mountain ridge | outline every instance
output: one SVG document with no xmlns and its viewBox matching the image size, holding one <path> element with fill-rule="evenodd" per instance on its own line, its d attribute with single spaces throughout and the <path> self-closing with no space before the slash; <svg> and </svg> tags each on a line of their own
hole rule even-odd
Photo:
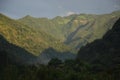
<svg viewBox="0 0 120 80">
<path fill-rule="evenodd" d="M 23 18 L 25 19 L 21 20 L 23 19 L 15 20 L 10 18 L 2 14 L 0 14 L 0 35 L 1 35 L 10 43 L 18 46 L 24 49 L 35 56 L 40 57 L 37 59 L 43 61 L 42 57 L 46 57 L 45 58 L 47 62 L 51 59 L 53 58 L 57 58 L 62 59 L 62 60 L 71 58 L 71 59 L 75 58 L 76 54 L 73 53 L 77 53 L 78 49 L 85 45 L 94 41 L 94 40 L 102 38 L 105 33 L 112 28 L 112 26 L 118 18 L 119 16 L 120 18 L 120 12 L 113 12 L 115 13 L 100 15 L 83 14 L 77 15 L 73 15 L 65 17 L 62 17 L 58 16 L 52 19 L 42 18 L 36 18 L 29 15 Z"/>
<path fill-rule="evenodd" d="M 98 39 L 102 38 L 105 33 L 110 29 L 111 29 L 114 23 L 118 18 L 120 15 L 120 11 L 115 11 L 117 12 L 113 12 L 109 14 L 96 15 L 88 14 L 76 14 L 68 16 L 62 17 L 58 16 L 54 18 L 50 19 L 46 18 L 37 18 L 33 17 L 35 18 L 30 17 L 26 19 L 25 17 L 20 19 L 18 19 L 18 21 L 31 27 L 33 27 L 37 29 L 37 30 L 41 30 L 47 33 L 48 33 L 55 38 L 60 41 L 68 45 L 69 46 L 73 47 L 76 51 L 77 50 L 81 47 L 87 44 L 88 43 L 90 43 L 96 39 Z M 74 35 L 72 34 L 73 32 L 74 34 Z M 82 44 L 84 45 L 81 45 Z"/>
</svg>

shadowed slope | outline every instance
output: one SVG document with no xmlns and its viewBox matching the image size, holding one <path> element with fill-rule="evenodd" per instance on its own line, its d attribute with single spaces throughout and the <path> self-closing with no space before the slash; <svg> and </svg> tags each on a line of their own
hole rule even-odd
<svg viewBox="0 0 120 80">
<path fill-rule="evenodd" d="M 91 43 L 86 45 L 86 46 L 81 48 L 78 53 L 77 59 L 79 59 L 87 61 L 92 63 L 96 63 L 96 60 L 98 64 L 99 63 L 106 65 L 111 65 L 113 66 L 120 63 L 120 42 L 119 44 L 120 38 L 120 18 L 114 25 L 111 31 L 110 29 L 105 35 L 103 38 L 104 39 L 97 40 Z"/>
<path fill-rule="evenodd" d="M 4 62 L 9 61 L 12 63 L 19 64 L 17 65 L 26 64 L 33 64 L 36 58 L 36 57 L 24 49 L 15 45 L 12 44 L 7 41 L 4 37 L 0 35 L 0 57 L 4 57 L 3 61 L 0 62 L 6 63 Z"/>
</svg>

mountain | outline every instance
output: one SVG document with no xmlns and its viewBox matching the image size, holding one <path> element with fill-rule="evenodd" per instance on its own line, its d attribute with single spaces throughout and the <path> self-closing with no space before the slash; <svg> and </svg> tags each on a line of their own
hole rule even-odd
<svg viewBox="0 0 120 80">
<path fill-rule="evenodd" d="M 8 42 L 21 48 L 27 51 L 34 56 L 38 57 L 37 58 L 38 63 L 46 63 L 52 58 L 58 58 L 62 60 L 67 59 L 74 59 L 75 57 L 76 56 L 72 53 L 76 53 L 78 49 L 85 45 L 94 41 L 94 40 L 102 38 L 105 33 L 112 28 L 112 26 L 116 20 L 117 20 L 120 15 L 120 12 L 118 11 L 117 11 L 110 14 L 99 15 L 87 14 L 76 14 L 64 17 L 62 17 L 58 16 L 52 19 L 44 18 L 36 18 L 29 15 L 25 16 L 25 17 L 18 20 L 11 19 L 8 17 L 2 14 L 0 14 L 0 35 L 4 37 Z"/>
<path fill-rule="evenodd" d="M 63 18 L 59 16 L 51 20 L 52 19 L 44 18 L 35 18 L 28 15 L 24 17 L 18 20 L 18 21 L 27 25 L 38 30 L 38 31 L 41 30 L 51 35 L 55 38 L 59 40 L 64 41 L 65 38 L 64 37 L 62 29 L 63 25 L 67 23 L 69 19 L 68 20 Z"/>
<path fill-rule="evenodd" d="M 77 50 L 88 43 L 90 43 L 97 39 L 98 39 L 102 38 L 105 33 L 112 28 L 112 27 L 115 22 L 120 16 L 120 11 L 115 11 L 117 12 L 114 12 L 110 14 L 97 15 L 93 14 L 76 14 L 64 17 L 62 17 L 58 16 L 52 19 L 44 18 L 36 18 L 29 15 L 26 16 L 18 20 L 20 22 L 33 28 L 39 30 L 37 31 L 41 30 L 49 34 L 53 37 L 61 42 L 63 42 L 63 43 L 68 45 L 68 46 L 72 47 L 76 50 Z"/>
<path fill-rule="evenodd" d="M 120 20 L 119 18 L 115 24 L 114 24 L 113 28 L 106 33 L 103 37 L 102 39 L 95 40 L 95 41 L 91 43 L 86 45 L 86 46 L 81 48 L 78 53 L 77 58 L 79 60 L 84 60 L 90 63 L 95 64 L 101 64 L 105 66 L 105 65 L 111 67 L 109 66 L 114 66 L 118 64 L 120 64 L 120 42 L 119 44 L 120 38 Z"/>
<path fill-rule="evenodd" d="M 78 14 L 65 17 L 59 17 L 59 16 L 51 20 L 53 20 L 57 24 L 59 24 L 59 27 L 53 26 L 50 27 L 48 23 L 46 22 L 50 20 L 46 18 L 42 18 L 43 22 L 41 22 L 45 25 L 50 29 L 46 29 L 48 28 L 42 26 L 41 28 L 37 27 L 28 25 L 18 20 L 14 20 L 9 18 L 4 15 L 0 14 L 0 72 L 0 80 L 57 80 L 110 80 L 119 80 L 120 78 L 120 42 L 119 44 L 120 38 L 120 19 L 118 20 L 118 18 L 120 14 L 117 12 L 115 12 L 111 14 L 99 15 L 91 15 L 91 16 L 86 14 L 76 15 Z M 77 59 L 74 59 L 76 57 L 71 48 L 66 45 L 72 46 L 74 49 L 80 48 L 79 52 L 77 56 Z M 32 19 L 34 18 L 28 15 L 27 17 Z M 117 21 L 113 27 L 112 26 L 116 20 Z M 80 47 L 84 45 L 86 44 L 88 44 L 87 45 L 81 48 Z M 86 21 L 86 17 L 90 22 Z M 97 37 L 99 39 L 94 41 Z M 38 22 L 37 21 L 36 25 L 40 23 Z M 48 62 L 48 65 L 44 65 L 42 64 L 47 64 Z M 58 33 L 56 32 L 60 33 L 62 34 L 56 34 Z M 93 22 L 90 21 L 93 19 Z M 83 19 L 81 22 L 81 18 Z M 56 31 L 52 31 L 55 30 L 56 28 Z M 53 23 L 50 24 L 53 25 Z M 63 19 L 65 18 L 66 20 Z M 78 20 L 75 19 L 77 18 Z M 31 24 L 32 25 L 32 21 Z"/>
<path fill-rule="evenodd" d="M 62 43 L 45 32 L 41 30 L 37 31 L 36 29 L 32 28 L 17 21 L 9 18 L 6 16 L 2 14 L 0 14 L 0 35 L 4 37 L 9 43 L 13 44 L 22 48 L 29 52 L 31 54 L 35 56 L 40 56 L 40 55 L 45 49 L 52 48 L 57 52 L 61 53 L 62 56 L 62 52 L 64 52 L 72 53 L 71 51 L 72 49 L 66 45 Z M 16 55 L 19 54 L 17 50 Z M 22 51 L 21 54 L 23 54 Z"/>
<path fill-rule="evenodd" d="M 98 39 L 102 38 L 105 33 L 112 28 L 112 27 L 115 22 L 120 16 L 120 14 L 117 15 L 113 13 L 109 14 L 99 15 L 90 15 L 82 14 L 74 18 L 72 22 L 71 21 L 69 25 L 68 23 L 68 27 L 71 29 L 67 29 L 69 34 L 67 37 L 67 40 L 64 42 L 67 44 L 74 47 L 75 49 L 79 49 L 80 48 L 88 43 L 90 43 L 97 39 Z M 119 11 L 118 13 L 120 13 Z"/>
</svg>

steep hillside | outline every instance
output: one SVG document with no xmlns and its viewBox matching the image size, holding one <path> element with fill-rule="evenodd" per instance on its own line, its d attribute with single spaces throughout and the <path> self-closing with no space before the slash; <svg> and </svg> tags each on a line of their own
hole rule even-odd
<svg viewBox="0 0 120 80">
<path fill-rule="evenodd" d="M 114 13 L 110 14 L 100 15 L 83 15 L 77 16 L 71 23 L 70 21 L 70 25 L 67 26 L 72 29 L 67 29 L 70 30 L 70 34 L 68 36 L 66 41 L 64 42 L 67 44 L 71 46 L 73 46 L 77 49 L 78 49 L 82 46 L 88 43 L 90 43 L 95 40 L 98 39 L 102 38 L 102 37 L 108 30 L 112 28 L 113 25 L 120 15 L 114 15 Z"/>
<path fill-rule="evenodd" d="M 24 49 L 20 47 L 10 43 L 1 35 L 0 36 L 0 59 L 3 61 L 0 61 L 0 63 L 1 65 L 6 64 L 8 63 L 8 65 L 10 61 L 10 64 L 16 64 L 19 65 L 24 64 L 28 65 L 26 64 L 31 64 L 35 63 L 37 57 L 33 55 Z"/>
<path fill-rule="evenodd" d="M 23 23 L 18 22 L 7 17 L 1 14 L 0 15 L 0 35 L 1 35 L 7 39 L 7 41 L 20 47 L 23 48 L 29 52 L 37 56 L 41 53 L 46 49 L 50 47 L 51 47 L 57 51 L 60 52 L 70 51 L 71 49 L 67 46 L 63 44 L 59 41 L 58 41 L 54 38 L 48 34 L 47 35 L 44 31 L 40 30 L 38 31 L 32 28 L 22 24 Z"/>
<path fill-rule="evenodd" d="M 43 51 L 42 52 L 39 56 L 36 56 L 25 50 L 25 49 L 15 45 L 16 44 L 9 43 L 1 34 L 0 36 L 0 59 L 3 61 L 0 61 L 0 64 L 4 65 L 4 64 L 6 65 L 7 63 L 19 65 L 31 65 L 36 64 L 34 65 L 39 64 L 46 64 L 53 58 L 57 58 L 61 60 L 69 59 L 73 59 L 75 58 L 75 54 L 71 53 L 66 51 L 67 52 L 60 52 L 54 49 L 55 48 L 50 48 L 46 49 Z"/>
<path fill-rule="evenodd" d="M 25 24 L 38 30 L 41 30 L 49 34 L 60 41 L 78 50 L 80 47 L 86 45 L 86 44 L 91 42 L 97 39 L 98 39 L 102 38 L 105 33 L 110 29 L 111 29 L 114 23 L 118 18 L 119 16 L 120 18 L 120 11 L 115 11 L 117 12 L 114 12 L 110 14 L 97 15 L 87 14 L 76 14 L 64 17 L 61 17 L 59 16 L 52 19 L 42 18 L 36 18 L 29 16 L 25 16 L 25 17 L 18 20 L 20 22 Z"/>
<path fill-rule="evenodd" d="M 66 40 L 65 39 L 64 35 L 62 31 L 62 27 L 66 22 L 67 24 L 67 19 L 65 22 L 65 19 L 61 17 L 59 17 L 59 16 L 51 20 L 52 19 L 44 18 L 35 18 L 28 15 L 23 18 L 19 19 L 19 22 L 23 23 L 29 26 L 38 30 L 38 31 L 41 30 L 49 34 L 55 38 L 64 41 L 62 40 Z"/>
<path fill-rule="evenodd" d="M 91 43 L 86 45 L 86 46 L 81 48 L 79 51 L 77 58 L 78 59 L 84 60 L 88 62 L 96 64 L 100 64 L 105 65 L 110 67 L 111 66 L 115 66 L 116 64 L 120 64 L 120 42 L 119 44 L 120 38 L 120 18 L 114 25 L 111 31 L 110 29 L 105 35 L 103 38 L 104 39 L 95 40 L 95 41 Z"/>
</svg>

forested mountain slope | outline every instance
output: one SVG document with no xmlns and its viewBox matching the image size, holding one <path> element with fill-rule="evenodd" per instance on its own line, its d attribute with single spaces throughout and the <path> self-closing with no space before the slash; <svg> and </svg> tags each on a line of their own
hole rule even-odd
<svg viewBox="0 0 120 80">
<path fill-rule="evenodd" d="M 36 56 L 39 56 L 41 52 L 42 53 L 45 49 L 51 48 L 50 47 L 56 50 L 57 51 L 63 53 L 61 52 L 66 52 L 71 50 L 71 48 L 62 43 L 51 36 L 45 32 L 43 31 L 38 30 L 40 31 L 38 31 L 30 27 L 19 22 L 9 18 L 2 14 L 0 14 L 0 35 L 4 37 L 8 42 L 16 45 L 22 48 L 23 48 L 32 54 Z"/>
<path fill-rule="evenodd" d="M 95 40 L 95 41 L 91 43 L 86 45 L 86 46 L 81 48 L 79 51 L 78 56 L 77 54 L 77 59 L 83 60 L 94 64 L 100 64 L 106 66 L 104 65 L 111 67 L 109 66 L 114 66 L 118 64 L 120 64 L 120 42 L 119 44 L 120 38 L 120 18 L 114 25 L 112 29 L 107 32 L 103 37 L 103 39 Z"/>
<path fill-rule="evenodd" d="M 0 35 L 2 36 L 10 43 L 20 47 L 24 49 L 35 56 L 38 56 L 38 61 L 45 61 L 45 63 L 49 61 L 52 58 L 58 58 L 62 60 L 72 58 L 72 60 L 76 56 L 72 53 L 76 53 L 78 49 L 87 44 L 88 43 L 90 43 L 95 40 L 98 39 L 102 38 L 102 37 L 106 32 L 112 28 L 112 26 L 115 22 L 120 16 L 120 12 L 118 11 L 117 11 L 110 14 L 99 15 L 87 14 L 76 14 L 64 17 L 61 17 L 59 16 L 52 19 L 44 18 L 37 18 L 29 16 L 29 15 L 25 17 L 18 20 L 14 20 L 2 14 L 0 14 Z"/>
<path fill-rule="evenodd" d="M 105 33 L 112 28 L 113 25 L 118 18 L 119 16 L 120 18 L 120 11 L 115 11 L 117 12 L 114 12 L 110 14 L 97 15 L 93 14 L 74 14 L 69 16 L 63 17 L 61 17 L 59 16 L 52 19 L 44 18 L 36 18 L 29 15 L 26 16 L 18 20 L 18 21 L 27 25 L 38 30 L 38 31 L 41 30 L 49 34 L 60 41 L 78 50 L 80 47 L 86 45 L 86 44 L 91 42 L 97 39 L 98 39 L 102 38 Z"/>
</svg>

